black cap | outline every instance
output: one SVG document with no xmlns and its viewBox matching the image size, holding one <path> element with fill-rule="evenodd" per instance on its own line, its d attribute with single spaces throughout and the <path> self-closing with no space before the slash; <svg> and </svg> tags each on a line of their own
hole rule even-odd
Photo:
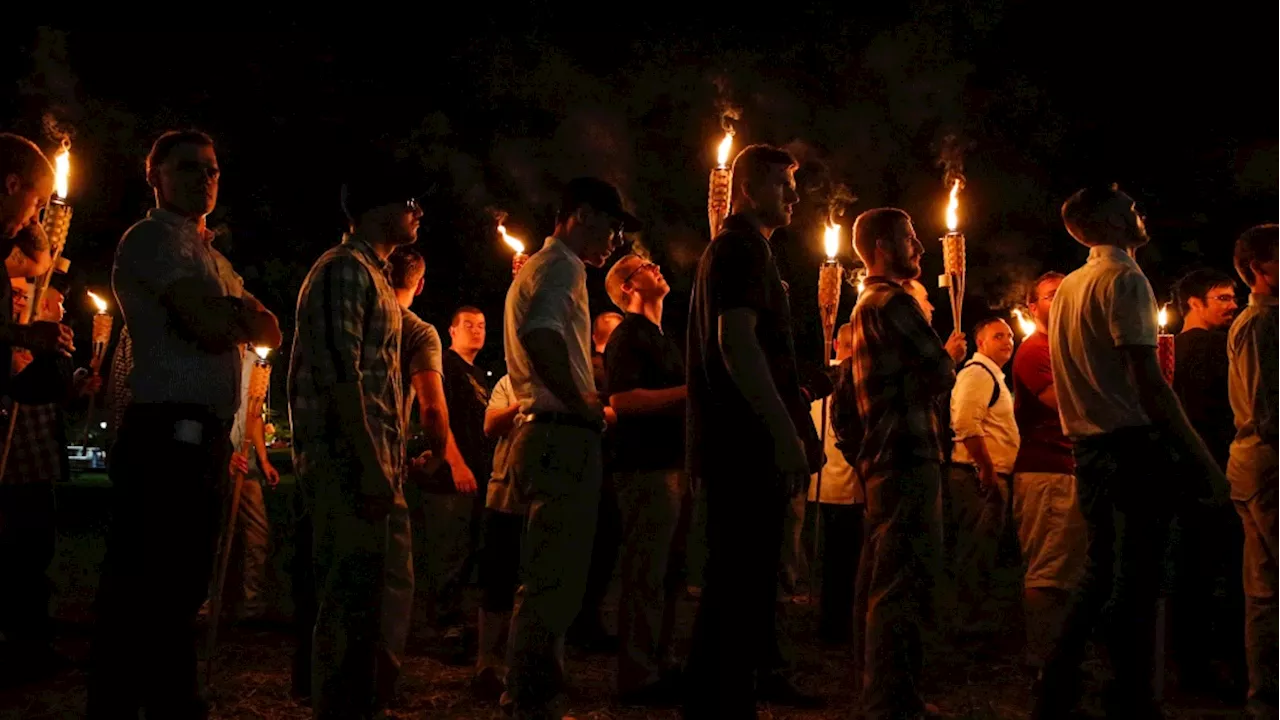
<svg viewBox="0 0 1280 720">
<path fill-rule="evenodd" d="M 342 208 L 348 219 L 354 222 L 364 213 L 374 208 L 389 204 L 417 200 L 426 195 L 428 189 L 427 182 L 420 168 L 411 162 L 375 156 L 352 164 L 346 175 L 346 181 L 342 184 L 341 200 Z"/>
<path fill-rule="evenodd" d="M 639 220 L 623 208 L 622 200 L 618 190 L 611 184 L 595 177 L 580 177 L 572 180 L 565 186 L 560 207 L 560 217 L 566 217 L 583 205 L 589 205 L 595 210 L 606 213 L 620 222 L 624 231 L 628 232 L 640 230 L 642 226 Z"/>
</svg>

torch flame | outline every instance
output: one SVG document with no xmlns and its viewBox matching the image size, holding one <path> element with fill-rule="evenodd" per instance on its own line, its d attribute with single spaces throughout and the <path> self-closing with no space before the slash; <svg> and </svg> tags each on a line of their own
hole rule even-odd
<svg viewBox="0 0 1280 720">
<path fill-rule="evenodd" d="M 1158 311 L 1157 320 L 1160 331 L 1163 331 L 1168 323 L 1168 306 L 1167 304 Z"/>
<path fill-rule="evenodd" d="M 525 248 L 523 242 L 516 238 L 508 234 L 504 225 L 499 224 L 497 229 L 502 237 L 503 241 L 517 253 L 523 253 Z"/>
<path fill-rule="evenodd" d="M 94 304 L 96 306 L 99 313 L 107 313 L 107 302 L 101 297 L 90 290 L 88 293 L 90 299 Z"/>
<path fill-rule="evenodd" d="M 840 235 L 840 226 L 829 222 L 826 226 L 824 233 L 824 249 L 828 259 L 834 260 L 839 251 Z"/>
<path fill-rule="evenodd" d="M 68 193 L 70 165 L 69 154 L 69 149 L 65 145 L 55 157 L 55 193 L 58 198 L 66 200 Z"/>
<path fill-rule="evenodd" d="M 958 226 L 958 194 L 961 188 L 961 183 L 958 178 L 954 182 L 950 191 L 949 199 L 946 211 L 946 224 L 949 232 L 955 232 Z"/>
<path fill-rule="evenodd" d="M 261 359 L 265 361 L 270 353 L 271 352 L 271 348 L 264 346 L 255 346 L 254 351 Z"/>
<path fill-rule="evenodd" d="M 727 132 L 718 147 L 717 158 L 718 167 L 722 168 L 726 168 L 732 148 L 733 132 Z"/>
<path fill-rule="evenodd" d="M 1012 313 L 1022 333 L 1022 339 L 1026 339 L 1036 332 L 1036 325 L 1034 321 L 1026 316 L 1020 308 L 1013 308 Z"/>
</svg>

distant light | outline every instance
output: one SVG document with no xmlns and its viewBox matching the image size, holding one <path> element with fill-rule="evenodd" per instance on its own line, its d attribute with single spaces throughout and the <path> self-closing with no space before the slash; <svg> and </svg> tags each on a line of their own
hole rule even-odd
<svg viewBox="0 0 1280 720">
<path fill-rule="evenodd" d="M 100 423 L 100 428 L 105 430 L 107 428 L 108 424 L 106 421 Z"/>
<path fill-rule="evenodd" d="M 487 371 L 487 375 L 488 377 L 492 377 L 493 373 L 492 371 Z"/>
</svg>

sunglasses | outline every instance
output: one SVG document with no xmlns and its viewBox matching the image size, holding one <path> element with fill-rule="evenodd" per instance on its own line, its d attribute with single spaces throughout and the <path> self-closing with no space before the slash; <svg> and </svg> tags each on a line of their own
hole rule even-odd
<svg viewBox="0 0 1280 720">
<path fill-rule="evenodd" d="M 416 198 L 410 198 L 405 201 L 405 209 L 410 212 L 421 210 L 421 206 Z"/>
<path fill-rule="evenodd" d="M 627 284 L 639 273 L 644 270 L 657 269 L 658 265 L 651 262 L 644 262 L 623 279 L 623 284 Z"/>
</svg>

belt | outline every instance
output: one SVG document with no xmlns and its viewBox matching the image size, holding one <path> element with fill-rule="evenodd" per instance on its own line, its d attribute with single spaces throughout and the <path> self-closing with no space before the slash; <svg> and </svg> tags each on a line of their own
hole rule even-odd
<svg viewBox="0 0 1280 720">
<path fill-rule="evenodd" d="M 577 414 L 560 412 L 540 412 L 527 416 L 526 422 L 534 424 L 551 424 L 581 428 L 601 434 L 604 430 L 603 423 L 598 423 Z"/>
</svg>

